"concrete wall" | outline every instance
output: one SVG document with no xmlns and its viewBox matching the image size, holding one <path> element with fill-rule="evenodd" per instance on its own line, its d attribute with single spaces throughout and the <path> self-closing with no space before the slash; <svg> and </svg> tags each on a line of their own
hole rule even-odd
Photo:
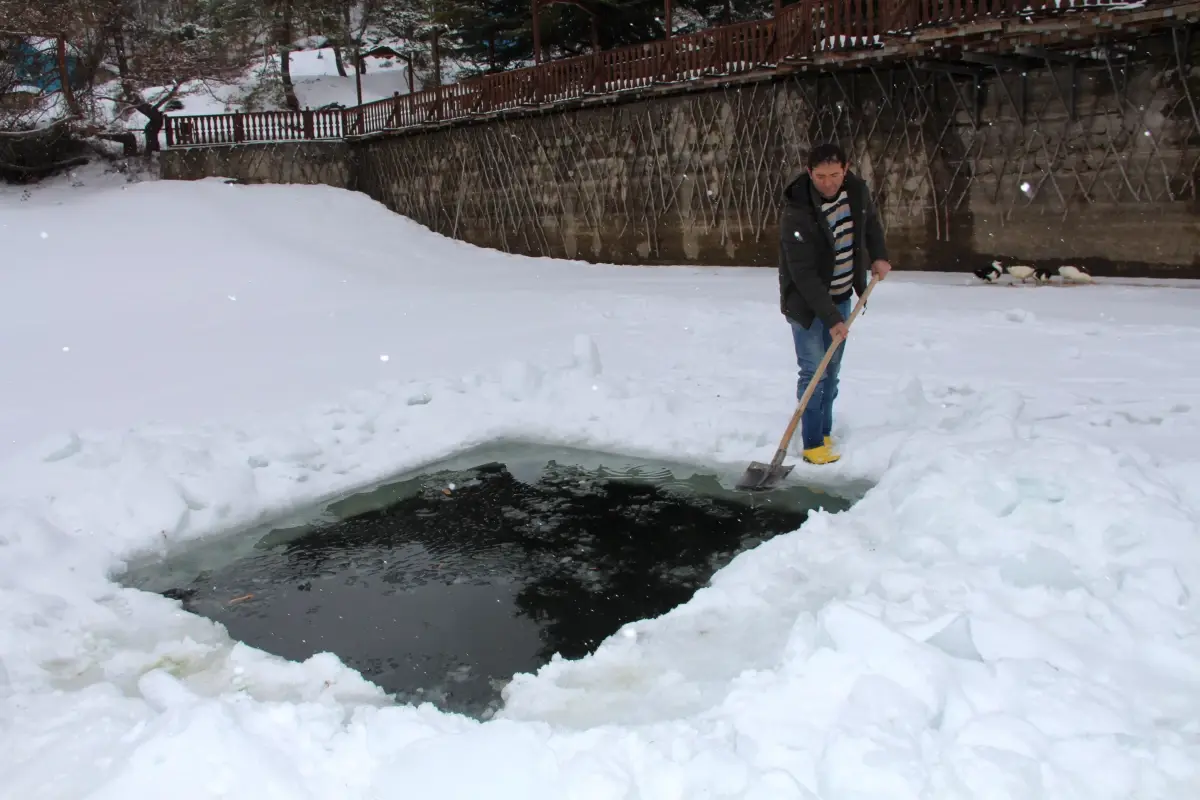
<svg viewBox="0 0 1200 800">
<path fill-rule="evenodd" d="M 999 256 L 1041 263 L 1083 262 L 1099 273 L 1200 275 L 1200 207 L 1197 196 L 1200 144 L 1200 69 L 1175 70 L 1169 37 L 1140 43 L 1146 55 L 1127 68 L 1117 61 L 1078 68 L 1073 91 L 1068 67 L 1029 63 L 1024 75 L 980 67 L 979 78 L 909 65 L 824 76 L 807 75 L 720 89 L 401 134 L 351 145 L 349 154 L 332 144 L 252 146 L 164 154 L 164 176 L 179 177 L 234 173 L 243 179 L 316 181 L 355 188 L 442 234 L 515 253 L 633 264 L 775 265 L 780 194 L 812 143 L 834 138 L 850 150 L 855 168 L 871 183 L 883 212 L 894 261 L 900 268 L 965 270 Z"/>
<path fill-rule="evenodd" d="M 226 177 L 246 183 L 281 183 L 324 184 L 342 188 L 351 188 L 352 178 L 348 145 L 343 142 L 302 142 L 256 143 L 221 146 L 169 149 L 160 153 L 160 176 L 165 179 L 190 180 L 208 177 Z"/>
</svg>

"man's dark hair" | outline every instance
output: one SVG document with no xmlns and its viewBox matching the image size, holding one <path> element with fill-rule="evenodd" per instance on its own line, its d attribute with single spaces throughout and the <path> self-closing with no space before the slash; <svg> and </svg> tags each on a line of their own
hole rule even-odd
<svg viewBox="0 0 1200 800">
<path fill-rule="evenodd" d="M 834 142 L 819 144 L 809 152 L 807 163 L 808 169 L 814 169 L 823 164 L 835 162 L 844 167 L 847 163 L 847 158 L 843 149 Z"/>
</svg>

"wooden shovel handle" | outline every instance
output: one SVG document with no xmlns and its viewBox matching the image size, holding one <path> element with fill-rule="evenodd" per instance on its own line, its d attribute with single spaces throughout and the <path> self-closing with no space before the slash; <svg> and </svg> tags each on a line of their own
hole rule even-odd
<svg viewBox="0 0 1200 800">
<path fill-rule="evenodd" d="M 798 404 L 784 433 L 776 453 L 771 466 L 778 467 L 786 457 L 786 451 L 809 401 L 824 372 L 837 349 L 841 345 L 843 340 L 837 338 L 831 344 L 817 368 Z M 859 299 L 848 320 L 846 320 L 847 330 L 853 324 L 879 280 L 878 276 L 873 276 L 862 296 Z"/>
</svg>

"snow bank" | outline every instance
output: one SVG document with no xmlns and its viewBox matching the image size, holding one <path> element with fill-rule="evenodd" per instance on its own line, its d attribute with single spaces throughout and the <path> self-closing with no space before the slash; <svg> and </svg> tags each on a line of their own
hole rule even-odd
<svg viewBox="0 0 1200 800">
<path fill-rule="evenodd" d="M 736 475 L 750 458 L 769 458 L 793 404 L 794 370 L 771 271 L 617 268 L 511 257 L 439 238 L 358 195 L 322 187 L 233 186 L 215 180 L 0 197 L 0 228 L 9 258 L 0 274 L 0 358 L 9 377 L 0 413 L 0 797 L 261 797 L 777 798 L 1180 798 L 1200 783 L 1200 544 L 1195 363 L 1200 357 L 1196 290 L 1110 283 L 1069 289 L 984 287 L 960 276 L 899 275 L 882 286 L 851 335 L 835 432 L 847 456 L 832 467 L 796 466 L 797 479 L 837 488 L 875 484 L 850 511 L 814 515 L 804 527 L 739 556 L 687 605 L 620 631 L 591 657 L 515 677 L 501 718 L 482 724 L 432 709 L 395 706 L 330 654 L 293 664 L 230 641 L 221 628 L 165 599 L 114 584 L 123 562 L 249 525 L 501 435 L 683 458 Z"/>
</svg>

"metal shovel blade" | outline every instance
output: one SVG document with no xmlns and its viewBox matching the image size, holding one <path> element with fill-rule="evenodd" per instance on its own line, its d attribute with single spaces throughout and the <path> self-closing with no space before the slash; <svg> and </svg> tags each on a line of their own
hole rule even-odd
<svg viewBox="0 0 1200 800">
<path fill-rule="evenodd" d="M 793 465 L 782 465 L 774 466 L 760 462 L 751 462 L 735 488 L 740 491 L 765 491 L 775 488 L 793 471 Z"/>
</svg>

